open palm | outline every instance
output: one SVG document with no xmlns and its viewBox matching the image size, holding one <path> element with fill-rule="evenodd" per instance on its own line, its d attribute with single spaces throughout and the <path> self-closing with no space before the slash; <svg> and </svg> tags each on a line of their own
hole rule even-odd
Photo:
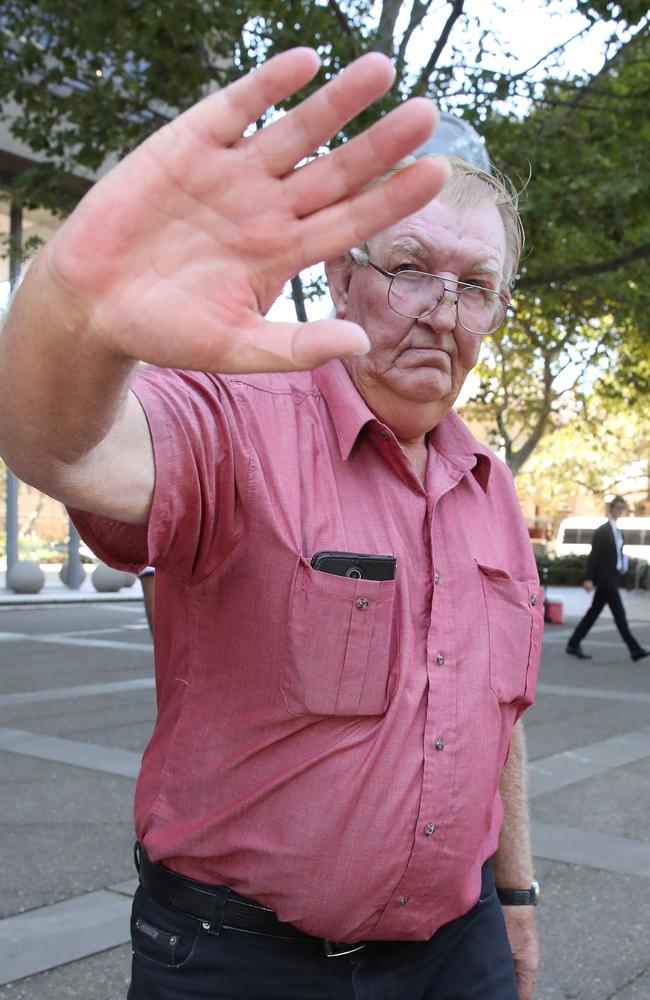
<svg viewBox="0 0 650 1000">
<path fill-rule="evenodd" d="M 303 267 L 346 250 L 415 210 L 435 196 L 447 177 L 443 163 L 424 158 L 368 192 L 364 185 L 429 136 L 436 116 L 428 100 L 411 100 L 334 153 L 295 167 L 391 85 L 393 68 L 379 53 L 364 56 L 285 116 L 246 137 L 244 132 L 265 110 L 305 85 L 318 71 L 318 57 L 310 49 L 296 49 L 273 58 L 256 72 L 202 101 L 148 139 L 91 190 L 45 250 L 45 262 L 91 330 L 119 354 L 165 366 L 233 372 L 311 368 L 329 358 L 362 350 L 366 339 L 356 325 L 332 319 L 309 324 L 269 323 L 263 316 L 288 279 Z"/>
</svg>

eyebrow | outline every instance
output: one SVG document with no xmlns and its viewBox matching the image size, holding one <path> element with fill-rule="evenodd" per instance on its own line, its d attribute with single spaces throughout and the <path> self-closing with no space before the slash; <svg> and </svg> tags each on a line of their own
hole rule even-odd
<svg viewBox="0 0 650 1000">
<path fill-rule="evenodd" d="M 430 258 L 431 254 L 431 249 L 427 249 L 420 241 L 411 237 L 405 236 L 396 239 L 389 248 L 390 251 L 400 251 L 422 257 Z M 466 270 L 476 274 L 480 274 L 493 275 L 501 280 L 502 273 L 502 269 L 498 261 L 493 258 L 486 258 L 478 261 Z"/>
</svg>

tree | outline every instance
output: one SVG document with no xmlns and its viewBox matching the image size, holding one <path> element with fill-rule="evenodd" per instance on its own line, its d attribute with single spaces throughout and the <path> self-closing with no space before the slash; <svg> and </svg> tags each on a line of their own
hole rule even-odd
<svg viewBox="0 0 650 1000">
<path fill-rule="evenodd" d="M 525 70 L 508 70 L 509 56 L 497 26 L 499 3 L 451 0 L 441 7 L 430 0 L 299 0 L 223 3 L 218 0 L 116 0 L 111 4 L 80 5 L 69 0 L 2 0 L 0 16 L 5 59 L 0 60 L 0 95 L 20 109 L 10 127 L 47 161 L 4 184 L 16 199 L 69 209 L 81 192 L 69 179 L 74 170 L 97 170 L 110 156 L 122 155 L 176 111 L 277 51 L 295 44 L 311 44 L 322 54 L 323 68 L 313 87 L 365 50 L 379 50 L 393 57 L 397 72 L 394 90 L 332 142 L 344 142 L 373 117 L 412 94 L 426 94 L 479 125 L 498 167 L 517 179 L 533 174 L 522 207 L 532 249 L 523 262 L 517 295 L 518 319 L 487 347 L 478 402 L 495 441 L 501 444 L 514 471 L 520 470 L 544 436 L 557 423 L 563 402 L 570 395 L 575 409 L 604 371 L 607 355 L 634 359 L 633 375 L 639 399 L 648 390 L 647 339 L 648 292 L 644 271 L 650 247 L 647 153 L 650 124 L 641 112 L 647 102 L 648 20 L 645 4 L 630 0 L 613 5 L 603 0 L 554 0 L 565 10 L 584 14 L 583 35 L 604 21 L 611 30 L 604 46 L 602 68 L 590 75 L 567 77 L 560 64 L 568 39 Z M 304 298 L 319 292 L 295 279 L 292 285 L 297 314 L 304 319 Z"/>
<path fill-rule="evenodd" d="M 612 408 L 597 397 L 592 399 L 579 418 L 573 418 L 544 438 L 517 479 L 517 488 L 521 499 L 543 508 L 545 516 L 558 520 L 572 511 L 572 504 L 577 492 L 592 496 L 598 500 L 597 509 L 602 509 L 606 498 L 614 494 L 620 494 L 631 500 L 632 507 L 646 504 L 650 498 L 642 485 L 647 479 L 650 468 L 650 418 L 646 412 Z M 543 496 L 539 485 L 543 483 Z"/>
<path fill-rule="evenodd" d="M 581 411 L 585 398 L 607 379 L 610 397 L 616 396 L 616 386 L 626 386 L 628 403 L 642 405 L 649 388 L 650 338 L 645 318 L 649 314 L 650 297 L 645 276 L 650 245 L 650 205 L 646 164 L 650 126 L 638 116 L 638 101 L 648 90 L 644 70 L 650 63 L 650 39 L 642 32 L 620 46 L 597 81 L 549 81 L 528 117 L 516 121 L 492 114 L 483 127 L 513 176 L 526 170 L 528 158 L 535 166 L 535 176 L 524 201 L 524 216 L 532 251 L 523 261 L 516 299 L 517 319 L 487 345 L 480 369 L 482 387 L 472 408 L 492 416 L 495 442 L 503 448 L 509 466 L 517 474 L 543 437 L 566 420 L 566 401 L 570 396 L 572 412 Z"/>
<path fill-rule="evenodd" d="M 109 157 L 121 157 L 182 108 L 198 100 L 211 86 L 222 86 L 239 73 L 232 60 L 233 48 L 247 15 L 237 5 L 208 3 L 197 0 L 115 0 L 110 4 L 82 5 L 69 0 L 3 0 L 0 10 L 1 57 L 0 62 L 0 95 L 19 111 L 10 119 L 11 132 L 45 160 L 5 185 L 15 197 L 65 212 L 73 207 L 87 185 L 70 182 L 70 175 L 97 171 Z"/>
</svg>

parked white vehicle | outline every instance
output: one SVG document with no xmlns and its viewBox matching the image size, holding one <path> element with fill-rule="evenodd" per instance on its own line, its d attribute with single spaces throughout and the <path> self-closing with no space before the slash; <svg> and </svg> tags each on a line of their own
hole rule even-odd
<svg viewBox="0 0 650 1000">
<path fill-rule="evenodd" d="M 557 556 L 573 554 L 588 554 L 591 546 L 591 540 L 594 530 L 605 521 L 606 517 L 583 517 L 573 516 L 561 520 L 555 544 L 555 552 Z M 617 522 L 625 540 L 625 553 L 631 558 L 640 559 L 650 562 L 650 517 L 621 517 Z"/>
</svg>

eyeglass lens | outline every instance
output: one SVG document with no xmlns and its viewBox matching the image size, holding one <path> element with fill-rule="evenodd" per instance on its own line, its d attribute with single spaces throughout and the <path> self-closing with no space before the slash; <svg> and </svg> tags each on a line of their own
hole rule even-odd
<svg viewBox="0 0 650 1000">
<path fill-rule="evenodd" d="M 388 296 L 390 306 L 397 313 L 412 318 L 420 318 L 434 311 L 442 301 L 445 293 L 445 283 L 438 277 L 420 272 L 404 270 L 398 273 L 392 278 Z M 461 325 L 470 332 L 481 334 L 491 333 L 499 327 L 505 318 L 507 306 L 503 299 L 495 292 L 476 286 L 470 286 L 458 291 L 458 319 Z"/>
</svg>

